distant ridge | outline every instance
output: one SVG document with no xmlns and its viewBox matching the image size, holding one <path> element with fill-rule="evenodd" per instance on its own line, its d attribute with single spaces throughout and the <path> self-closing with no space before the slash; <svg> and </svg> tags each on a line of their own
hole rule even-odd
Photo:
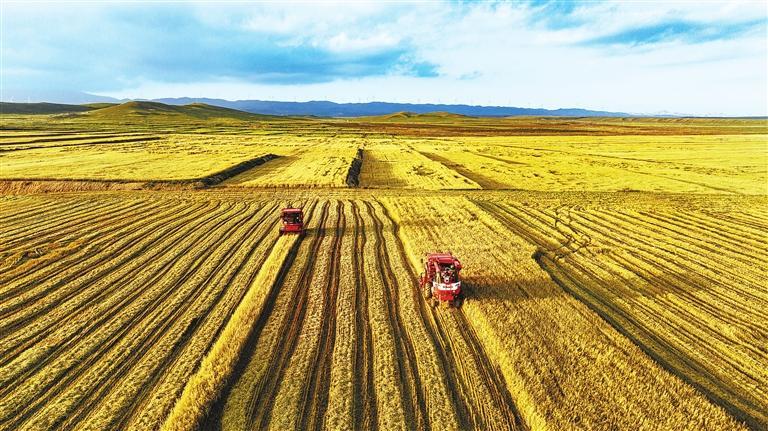
<svg viewBox="0 0 768 431">
<path fill-rule="evenodd" d="M 85 105 L 77 105 L 50 103 L 45 102 L 35 103 L 22 103 L 0 102 L 0 114 L 18 114 L 22 115 L 45 114 L 57 114 L 83 112 L 89 111 L 96 108 Z"/>
<path fill-rule="evenodd" d="M 144 118 L 159 116 L 166 117 L 191 118 L 200 120 L 217 119 L 215 118 L 246 120 L 258 118 L 258 115 L 223 107 L 209 105 L 202 103 L 192 103 L 184 105 L 171 105 L 163 103 L 151 101 L 131 101 L 116 105 L 108 106 L 103 108 L 90 111 L 86 115 L 97 118 L 122 119 L 127 119 L 139 117 Z"/>
<path fill-rule="evenodd" d="M 202 103 L 215 106 L 224 107 L 257 114 L 272 115 L 338 117 L 356 117 L 389 115 L 401 113 L 422 114 L 434 114 L 438 113 L 480 117 L 541 116 L 592 117 L 627 117 L 632 115 L 621 112 L 597 111 L 576 108 L 558 109 L 553 110 L 529 108 L 493 106 L 477 106 L 458 104 L 451 105 L 441 104 L 415 104 L 380 102 L 356 103 L 338 103 L 326 101 L 292 102 L 249 100 L 230 101 L 221 99 L 201 98 L 161 98 L 152 101 L 173 105 L 187 105 L 193 103 Z"/>
</svg>

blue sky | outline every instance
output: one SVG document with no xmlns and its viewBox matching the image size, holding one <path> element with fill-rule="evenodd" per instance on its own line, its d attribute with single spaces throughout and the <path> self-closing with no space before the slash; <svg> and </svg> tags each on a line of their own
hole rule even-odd
<svg viewBox="0 0 768 431">
<path fill-rule="evenodd" d="M 231 99 L 367 101 L 457 103 L 554 108 L 575 107 L 642 113 L 676 112 L 703 115 L 768 115 L 768 6 L 763 1 L 721 2 L 577 2 L 555 1 L 507 2 L 330 3 L 322 2 L 16 2 L 2 1 L 2 40 L 0 73 L 3 100 L 83 101 L 83 93 L 122 98 L 205 97 Z"/>
</svg>

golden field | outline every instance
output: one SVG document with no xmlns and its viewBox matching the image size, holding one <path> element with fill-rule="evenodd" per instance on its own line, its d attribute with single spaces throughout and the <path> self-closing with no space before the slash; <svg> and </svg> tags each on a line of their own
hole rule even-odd
<svg viewBox="0 0 768 431">
<path fill-rule="evenodd" d="M 174 115 L 134 117 L 136 107 L 95 115 L 9 116 L 4 119 L 0 150 L 0 429 L 27 430 L 49 429 L 222 430 L 268 429 L 687 430 L 762 429 L 767 426 L 768 286 L 768 127 L 765 120 L 645 119 L 478 119 L 435 116 L 394 116 L 361 119 L 183 118 Z M 419 294 L 417 280 L 424 252 L 451 249 L 462 261 L 466 299 L 460 308 L 431 307 Z M 309 231 L 304 237 L 278 237 L 280 207 L 303 206 Z"/>
</svg>

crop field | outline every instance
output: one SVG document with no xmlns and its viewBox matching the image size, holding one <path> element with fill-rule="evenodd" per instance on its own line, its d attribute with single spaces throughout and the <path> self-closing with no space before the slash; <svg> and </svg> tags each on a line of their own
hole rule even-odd
<svg viewBox="0 0 768 431">
<path fill-rule="evenodd" d="M 249 430 L 253 429 L 644 430 L 755 430 L 768 428 L 768 248 L 768 125 L 762 120 L 597 120 L 473 119 L 436 115 L 402 115 L 357 119 L 260 118 L 193 106 L 187 110 L 137 104 L 75 115 L 8 116 L 0 140 L 0 430 Z M 460 307 L 430 306 L 417 287 L 425 252 L 451 250 L 462 262 L 464 299 Z M 278 236 L 280 208 L 303 207 L 307 234 Z"/>
</svg>

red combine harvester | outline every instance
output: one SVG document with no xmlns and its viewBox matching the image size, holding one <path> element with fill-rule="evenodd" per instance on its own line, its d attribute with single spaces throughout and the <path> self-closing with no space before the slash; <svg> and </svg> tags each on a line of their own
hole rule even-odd
<svg viewBox="0 0 768 431">
<path fill-rule="evenodd" d="M 303 211 L 299 208 L 286 208 L 281 211 L 282 226 L 280 226 L 280 235 L 289 234 L 297 234 L 301 235 L 305 233 L 303 222 Z"/>
<path fill-rule="evenodd" d="M 446 253 L 428 253 L 424 265 L 424 271 L 421 275 L 420 280 L 420 287 L 426 300 L 432 299 L 432 305 L 437 306 L 441 301 L 446 302 L 450 306 L 459 306 L 462 298 L 462 294 L 461 283 L 459 273 L 462 268 L 460 261 L 450 252 Z"/>
</svg>

